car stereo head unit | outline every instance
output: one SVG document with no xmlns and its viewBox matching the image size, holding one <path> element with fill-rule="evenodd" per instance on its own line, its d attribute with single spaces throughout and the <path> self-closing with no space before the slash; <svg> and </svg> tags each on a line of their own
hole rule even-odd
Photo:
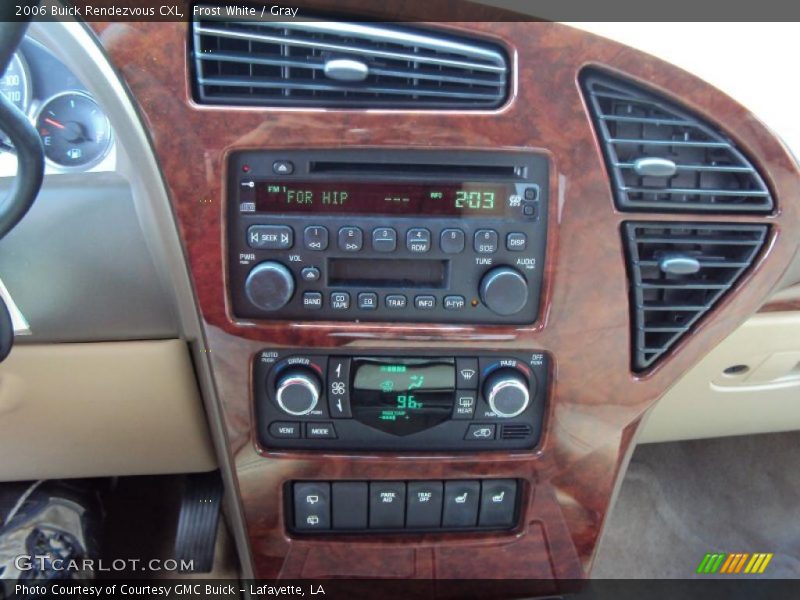
<svg viewBox="0 0 800 600">
<path fill-rule="evenodd" d="M 527 324 L 537 320 L 546 237 L 548 186 L 548 162 L 543 155 L 516 152 L 352 151 L 314 151 L 254 151 L 233 153 L 228 166 L 228 237 L 231 304 L 235 317 L 246 318 Z"/>
</svg>

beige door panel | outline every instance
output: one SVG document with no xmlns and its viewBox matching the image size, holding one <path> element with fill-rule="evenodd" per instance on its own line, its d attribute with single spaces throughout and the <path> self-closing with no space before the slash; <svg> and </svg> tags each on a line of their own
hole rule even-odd
<svg viewBox="0 0 800 600">
<path fill-rule="evenodd" d="M 753 317 L 710 353 L 672 388 L 651 411 L 639 439 L 641 443 L 800 429 L 800 313 L 794 312 L 762 313 Z"/>
<path fill-rule="evenodd" d="M 181 340 L 32 345 L 17 344 L 0 368 L 0 480 L 6 480 L 198 472 L 215 469 L 216 462 L 187 345 Z"/>
</svg>

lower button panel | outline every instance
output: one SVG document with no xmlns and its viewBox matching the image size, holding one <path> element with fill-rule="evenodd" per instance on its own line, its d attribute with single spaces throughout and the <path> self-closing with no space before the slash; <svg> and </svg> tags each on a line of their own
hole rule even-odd
<svg viewBox="0 0 800 600">
<path fill-rule="evenodd" d="M 385 533 L 437 531 L 505 530 L 513 528 L 518 521 L 519 503 L 521 484 L 517 479 L 489 479 L 485 480 L 421 481 L 393 481 L 295 482 L 287 486 L 287 507 L 294 509 L 289 511 L 288 528 L 297 533 Z"/>
</svg>

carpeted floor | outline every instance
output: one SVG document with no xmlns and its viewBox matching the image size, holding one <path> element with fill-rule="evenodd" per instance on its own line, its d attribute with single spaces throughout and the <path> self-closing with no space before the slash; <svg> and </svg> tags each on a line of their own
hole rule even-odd
<svg viewBox="0 0 800 600">
<path fill-rule="evenodd" d="M 638 446 L 635 452 L 599 549 L 593 572 L 594 578 L 694 578 L 697 566 L 707 552 L 771 552 L 775 554 L 762 577 L 783 578 L 800 578 L 800 432 L 783 433 Z"/>
</svg>

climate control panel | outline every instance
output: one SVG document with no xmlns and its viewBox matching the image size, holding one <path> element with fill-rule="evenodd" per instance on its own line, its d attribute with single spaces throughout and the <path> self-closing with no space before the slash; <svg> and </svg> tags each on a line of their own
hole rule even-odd
<svg viewBox="0 0 800 600">
<path fill-rule="evenodd" d="M 265 448 L 352 450 L 409 450 L 413 451 L 527 449 L 535 447 L 540 437 L 547 393 L 548 361 L 546 355 L 537 352 L 516 354 L 464 353 L 398 355 L 394 353 L 317 353 L 283 350 L 262 350 L 255 358 L 253 380 L 259 444 Z"/>
</svg>

